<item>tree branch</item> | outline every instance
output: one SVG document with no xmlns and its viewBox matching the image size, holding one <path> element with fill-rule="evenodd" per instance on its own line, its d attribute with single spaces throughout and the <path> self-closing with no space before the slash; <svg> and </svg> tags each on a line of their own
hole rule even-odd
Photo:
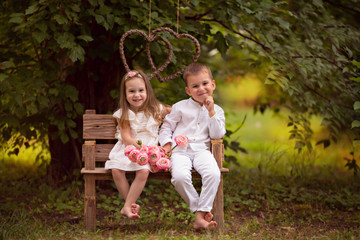
<svg viewBox="0 0 360 240">
<path fill-rule="evenodd" d="M 219 24 L 228 30 L 244 38 L 256 43 L 257 44 L 261 46 L 263 50 L 264 50 L 268 53 L 270 53 L 272 50 L 268 47 L 266 46 L 262 43 L 251 33 L 249 34 L 253 36 L 251 37 L 247 36 L 238 31 L 232 29 L 224 23 L 222 21 L 215 19 L 207 19 L 201 18 L 198 20 L 203 21 L 215 22 Z M 247 29 L 245 29 L 246 32 L 251 32 Z M 252 38 L 253 37 L 255 38 Z"/>
<path fill-rule="evenodd" d="M 349 10 L 358 14 L 360 14 L 360 9 L 356 7 L 350 7 L 346 5 L 341 4 L 341 1 L 337 1 L 335 2 L 330 0 L 326 0 L 324 1 L 336 7 L 338 7 L 342 8 L 346 10 Z"/>
</svg>

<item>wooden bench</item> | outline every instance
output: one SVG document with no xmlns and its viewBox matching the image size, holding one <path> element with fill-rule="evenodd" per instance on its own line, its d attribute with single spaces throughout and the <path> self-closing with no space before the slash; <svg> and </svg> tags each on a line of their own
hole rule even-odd
<svg viewBox="0 0 360 240">
<path fill-rule="evenodd" d="M 96 199 L 95 180 L 113 180 L 111 170 L 104 169 L 104 162 L 108 160 L 108 155 L 115 144 L 96 143 L 105 140 L 115 140 L 116 122 L 112 115 L 106 114 L 96 114 L 96 110 L 87 110 L 83 116 L 83 138 L 85 141 L 82 147 L 82 158 L 84 162 L 84 168 L 82 168 L 81 173 L 84 174 L 85 186 L 85 207 L 84 211 L 85 217 L 85 225 L 87 230 L 96 229 Z M 222 163 L 224 159 L 223 146 L 222 140 L 212 140 L 211 145 L 211 150 L 216 160 L 221 171 L 221 180 L 216 197 L 215 196 L 213 211 L 214 219 L 218 224 L 218 229 L 221 230 L 224 226 L 223 195 L 223 178 L 222 174 L 230 171 L 222 167 Z M 149 179 L 171 180 L 171 176 L 170 172 L 160 172 L 158 173 L 149 173 Z M 193 179 L 201 179 L 200 175 L 193 169 Z M 127 178 L 134 178 L 136 172 L 127 172 Z M 102 167 L 96 166 L 100 164 Z"/>
</svg>

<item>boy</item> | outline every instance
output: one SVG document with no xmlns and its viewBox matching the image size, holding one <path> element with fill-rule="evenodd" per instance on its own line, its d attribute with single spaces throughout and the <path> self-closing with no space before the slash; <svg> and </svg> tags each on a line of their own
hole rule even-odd
<svg viewBox="0 0 360 240">
<path fill-rule="evenodd" d="M 194 230 L 215 229 L 218 224 L 212 220 L 213 216 L 211 211 L 220 180 L 220 171 L 214 157 L 209 150 L 210 144 L 210 139 L 220 139 L 226 134 L 224 112 L 219 106 L 215 104 L 212 95 L 216 86 L 210 70 L 207 66 L 197 63 L 192 63 L 186 69 L 183 75 L 186 85 L 185 89 L 190 98 L 174 104 L 170 113 L 165 118 L 159 134 L 159 141 L 161 146 L 168 152 L 170 152 L 176 136 L 183 135 L 188 137 L 189 143 L 185 148 L 178 147 L 174 149 L 171 158 L 172 164 L 171 169 L 172 177 L 171 181 L 175 188 L 184 200 L 189 206 L 191 212 L 196 212 Z M 202 177 L 202 187 L 200 197 L 192 183 L 191 171 L 193 167 Z"/>
</svg>

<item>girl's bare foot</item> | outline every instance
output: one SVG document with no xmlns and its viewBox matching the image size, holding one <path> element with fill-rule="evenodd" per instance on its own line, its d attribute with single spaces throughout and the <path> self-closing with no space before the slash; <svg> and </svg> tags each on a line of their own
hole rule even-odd
<svg viewBox="0 0 360 240">
<path fill-rule="evenodd" d="M 139 217 L 138 213 L 134 213 L 132 212 L 132 208 L 128 207 L 124 207 L 120 210 L 122 211 L 120 212 L 122 216 L 128 217 L 130 219 L 140 219 L 140 215 Z"/>
<path fill-rule="evenodd" d="M 132 204 L 131 205 L 131 209 L 132 213 L 137 214 L 140 212 L 140 206 L 138 204 L 134 203 Z"/>
<path fill-rule="evenodd" d="M 207 212 L 204 217 L 204 218 L 207 222 L 211 222 L 211 221 L 213 218 L 213 214 L 211 212 Z"/>
</svg>

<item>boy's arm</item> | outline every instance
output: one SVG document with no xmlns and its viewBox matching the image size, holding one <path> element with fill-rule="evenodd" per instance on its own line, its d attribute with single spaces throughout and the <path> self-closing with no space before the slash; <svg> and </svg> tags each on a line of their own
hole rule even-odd
<svg viewBox="0 0 360 240">
<path fill-rule="evenodd" d="M 210 116 L 209 125 L 209 135 L 211 139 L 222 139 L 226 132 L 225 125 L 225 116 L 224 112 L 222 108 L 216 105 L 214 105 L 214 110 L 215 114 L 211 117 Z"/>
<path fill-rule="evenodd" d="M 177 124 L 180 120 L 181 119 L 181 115 L 179 111 L 177 109 L 175 104 L 171 109 L 171 113 L 167 114 L 161 127 L 159 133 L 159 144 L 165 148 L 165 146 L 167 143 L 170 147 L 169 151 L 171 149 L 172 137 L 174 131 Z"/>
</svg>

